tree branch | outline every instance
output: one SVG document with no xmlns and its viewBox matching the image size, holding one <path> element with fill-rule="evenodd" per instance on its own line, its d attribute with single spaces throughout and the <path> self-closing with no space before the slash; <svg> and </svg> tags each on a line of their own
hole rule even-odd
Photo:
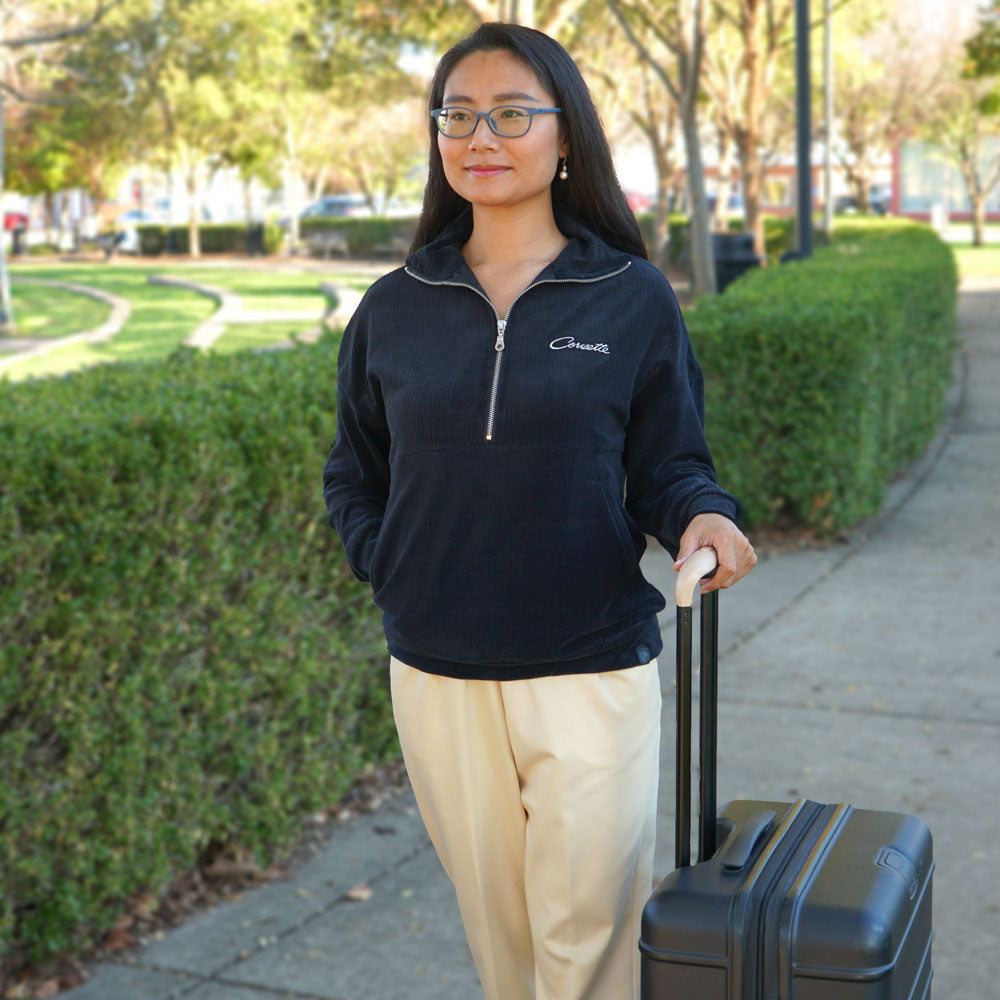
<svg viewBox="0 0 1000 1000">
<path fill-rule="evenodd" d="M 563 0 L 557 3 L 542 28 L 545 33 L 555 37 L 567 22 L 584 4 L 587 0 Z"/>
<path fill-rule="evenodd" d="M 115 7 L 121 4 L 124 0 L 99 0 L 98 6 L 91 18 L 74 26 L 55 30 L 36 35 L 10 39 L 0 39 L 0 47 L 20 48 L 43 44 L 48 44 L 85 33 Z"/>
<path fill-rule="evenodd" d="M 774 46 L 775 50 L 787 47 L 795 43 L 795 35 L 794 33 L 779 42 L 775 42 Z M 839 0 L 831 8 L 831 17 L 845 6 L 851 2 L 851 0 Z M 825 22 L 825 16 L 820 16 L 810 23 L 809 28 L 812 30 L 817 28 Z M 785 19 L 787 23 L 787 16 Z"/>
<path fill-rule="evenodd" d="M 637 37 L 624 13 L 618 0 L 607 0 L 608 6 L 624 30 L 629 40 L 640 56 L 653 70 L 661 79 L 674 100 L 679 102 L 681 98 L 678 86 L 663 67 L 656 61 L 641 40 Z"/>
<path fill-rule="evenodd" d="M 492 4 L 475 0 L 464 0 L 464 4 L 468 10 L 483 22 L 496 20 L 496 16 L 495 11 L 491 12 Z"/>
<path fill-rule="evenodd" d="M 49 97 L 37 96 L 30 96 L 24 93 L 9 83 L 0 80 L 0 88 L 16 100 L 22 103 L 55 107 L 65 107 L 70 105 L 74 102 L 69 99 L 61 99 Z"/>
</svg>

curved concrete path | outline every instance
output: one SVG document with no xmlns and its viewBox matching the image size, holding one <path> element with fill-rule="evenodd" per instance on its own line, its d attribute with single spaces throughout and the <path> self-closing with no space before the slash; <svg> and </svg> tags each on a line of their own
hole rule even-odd
<svg viewBox="0 0 1000 1000">
<path fill-rule="evenodd" d="M 212 346 L 223 334 L 228 325 L 244 323 L 312 322 L 316 320 L 315 313 L 289 310 L 247 310 L 240 295 L 215 286 L 164 275 L 149 275 L 147 283 L 187 289 L 214 299 L 218 305 L 216 312 L 196 328 L 183 342 L 187 346 L 202 349 Z M 319 288 L 323 293 L 333 297 L 337 304 L 325 313 L 318 324 L 302 335 L 301 339 L 306 341 L 315 339 L 322 333 L 323 321 L 345 324 L 362 296 L 351 289 L 330 283 L 322 283 Z M 271 348 L 291 346 L 292 341 L 284 341 Z"/>
<path fill-rule="evenodd" d="M 15 282 L 55 288 L 86 296 L 108 304 L 111 310 L 108 319 L 98 327 L 59 338 L 48 339 L 30 338 L 16 338 L 17 349 L 0 359 L 0 369 L 26 357 L 43 355 L 61 347 L 78 342 L 101 343 L 109 340 L 123 328 L 131 313 L 131 304 L 128 300 L 98 288 L 59 281 L 17 275 Z"/>
<path fill-rule="evenodd" d="M 1000 439 L 1000 284 L 999 280 L 964 285 L 959 312 L 964 358 L 949 420 L 925 460 L 895 485 L 883 515 L 858 531 L 848 544 L 763 558 L 755 571 L 721 600 L 720 799 L 799 797 L 918 813 L 936 836 L 934 996 L 951 1000 L 980 1000 L 995 996 L 1000 972 L 998 887 L 1000 808 Z M 333 826 L 327 845 L 290 875 L 207 912 L 156 941 L 90 969 L 91 982 L 64 995 L 75 1000 L 399 1000 L 471 1000 L 480 995 L 450 884 L 434 854 L 408 791 L 392 799 L 375 814 L 358 816 Z M 673 612 L 662 618 L 665 646 L 661 662 L 664 705 L 657 873 L 673 867 Z M 673 592 L 670 556 L 651 549 L 643 570 L 665 593 Z M 371 892 L 348 893 L 360 883 Z"/>
</svg>

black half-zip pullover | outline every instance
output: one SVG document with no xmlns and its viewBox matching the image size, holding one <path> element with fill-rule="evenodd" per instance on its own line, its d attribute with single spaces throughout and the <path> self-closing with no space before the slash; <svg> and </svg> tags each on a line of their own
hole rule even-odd
<svg viewBox="0 0 1000 1000">
<path fill-rule="evenodd" d="M 324 471 L 324 497 L 354 574 L 372 583 L 391 654 L 413 667 L 451 677 L 498 680 L 627 668 L 650 661 L 662 648 L 655 615 L 666 601 L 638 570 L 647 532 L 673 552 L 688 521 L 698 513 L 717 512 L 736 520 L 736 501 L 718 485 L 704 435 L 702 380 L 674 294 L 664 276 L 647 262 L 612 249 L 572 219 L 556 218 L 569 243 L 515 301 L 505 317 L 498 315 L 460 253 L 472 230 L 470 213 L 371 286 L 344 332 L 338 366 L 338 431 Z"/>
</svg>

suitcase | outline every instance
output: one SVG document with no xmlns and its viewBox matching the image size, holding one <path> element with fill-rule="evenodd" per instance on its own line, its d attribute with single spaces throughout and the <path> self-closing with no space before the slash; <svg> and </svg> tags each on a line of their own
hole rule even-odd
<svg viewBox="0 0 1000 1000">
<path fill-rule="evenodd" d="M 643 911 L 640 940 L 642 1000 L 923 1000 L 930 996 L 931 954 L 932 839 L 928 828 L 915 816 L 800 800 L 796 802 L 733 801 L 716 813 L 716 775 L 718 591 L 701 598 L 701 674 L 698 863 L 691 865 L 691 721 L 692 597 L 699 580 L 715 569 L 715 551 L 703 548 L 683 566 L 677 581 L 677 744 L 675 870 L 659 884 Z"/>
</svg>

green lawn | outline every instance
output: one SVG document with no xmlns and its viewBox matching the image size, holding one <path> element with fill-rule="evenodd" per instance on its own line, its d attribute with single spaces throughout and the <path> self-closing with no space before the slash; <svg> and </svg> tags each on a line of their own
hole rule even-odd
<svg viewBox="0 0 1000 1000">
<path fill-rule="evenodd" d="M 212 300 L 192 292 L 147 284 L 146 277 L 150 269 L 127 266 L 75 265 L 19 265 L 11 268 L 12 284 L 16 284 L 18 274 L 97 287 L 128 299 L 132 305 L 132 313 L 122 330 L 108 342 L 99 344 L 78 343 L 59 348 L 37 357 L 30 357 L 5 367 L 2 374 L 16 380 L 35 375 L 60 374 L 90 365 L 105 362 L 146 360 L 164 357 L 176 349 L 197 325 L 216 309 Z"/>
<path fill-rule="evenodd" d="M 247 323 L 229 324 L 224 333 L 209 349 L 219 353 L 232 353 L 242 350 L 262 349 L 277 343 L 290 340 L 296 334 L 300 335 L 318 326 L 319 320 L 304 324 L 283 322 Z"/>
<path fill-rule="evenodd" d="M 956 257 L 959 270 L 962 277 L 1000 277 L 1000 243 L 989 243 L 981 247 L 975 247 L 968 243 L 951 244 Z"/>
<path fill-rule="evenodd" d="M 44 286 L 18 283 L 16 273 L 11 283 L 12 304 L 18 327 L 18 335 L 29 337 L 57 338 L 96 328 L 106 321 L 110 313 L 110 308 L 107 304 L 75 292 Z"/>
<path fill-rule="evenodd" d="M 282 310 L 312 312 L 320 317 L 328 304 L 319 290 L 320 283 L 326 280 L 325 276 L 313 273 L 287 273 L 253 269 L 213 268 L 200 266 L 195 268 L 169 267 L 158 269 L 155 273 L 222 288 L 240 295 L 247 310 Z"/>
<path fill-rule="evenodd" d="M 217 309 L 214 300 L 191 291 L 146 283 L 149 274 L 161 274 L 202 284 L 224 288 L 240 295 L 246 312 L 285 311 L 299 314 L 304 318 L 280 322 L 266 321 L 231 324 L 211 349 L 225 353 L 264 347 L 314 328 L 330 303 L 318 288 L 323 281 L 343 283 L 363 291 L 374 279 L 363 274 L 327 275 L 319 273 L 177 265 L 156 266 L 71 264 L 18 264 L 11 267 L 12 286 L 18 290 L 14 305 L 19 335 L 54 338 L 92 328 L 107 319 L 107 307 L 87 297 L 16 283 L 19 275 L 98 287 L 128 299 L 132 304 L 132 315 L 121 332 L 105 344 L 74 344 L 6 366 L 0 375 L 14 380 L 48 374 L 60 374 L 96 363 L 164 358 Z"/>
</svg>

